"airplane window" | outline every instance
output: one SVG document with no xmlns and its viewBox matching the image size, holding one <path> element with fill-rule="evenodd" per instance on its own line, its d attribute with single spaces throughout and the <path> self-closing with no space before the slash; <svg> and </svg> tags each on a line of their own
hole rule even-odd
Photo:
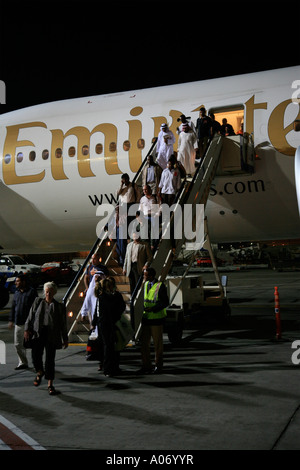
<svg viewBox="0 0 300 470">
<path fill-rule="evenodd" d="M 46 148 L 45 150 L 43 150 L 42 154 L 42 158 L 43 160 L 47 160 L 49 157 L 49 152 Z"/>
<path fill-rule="evenodd" d="M 10 154 L 6 154 L 4 158 L 5 163 L 8 164 L 11 162 L 11 155 Z"/>
<path fill-rule="evenodd" d="M 109 151 L 111 152 L 115 152 L 116 150 L 116 144 L 115 142 L 111 142 L 109 145 Z"/>
<path fill-rule="evenodd" d="M 127 140 L 125 142 L 124 140 L 123 146 L 123 150 L 125 151 L 129 151 L 130 147 L 130 142 L 131 141 Z"/>
<path fill-rule="evenodd" d="M 82 155 L 87 156 L 89 153 L 89 146 L 85 145 L 82 147 Z"/>
<path fill-rule="evenodd" d="M 57 158 L 61 158 L 62 156 L 62 150 L 61 148 L 57 148 L 55 152 L 55 157 Z"/>
<path fill-rule="evenodd" d="M 17 155 L 17 162 L 19 163 L 23 161 L 23 153 L 21 152 L 20 151 Z"/>
<path fill-rule="evenodd" d="M 145 146 L 145 140 L 143 139 L 139 139 L 137 143 L 137 147 L 140 149 L 143 149 Z"/>
<path fill-rule="evenodd" d="M 29 154 L 29 159 L 31 162 L 35 161 L 36 156 L 36 152 L 35 151 L 31 151 Z"/>
<path fill-rule="evenodd" d="M 74 157 L 76 152 L 76 150 L 74 146 L 73 146 L 69 148 L 68 153 L 69 157 Z"/>
<path fill-rule="evenodd" d="M 103 151 L 103 145 L 100 143 L 99 143 L 95 146 L 95 150 L 96 154 L 101 154 Z"/>
</svg>

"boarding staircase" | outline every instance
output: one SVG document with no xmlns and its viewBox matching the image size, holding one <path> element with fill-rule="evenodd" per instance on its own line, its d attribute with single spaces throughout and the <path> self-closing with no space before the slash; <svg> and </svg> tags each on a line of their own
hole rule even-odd
<svg viewBox="0 0 300 470">
<path fill-rule="evenodd" d="M 92 248 L 65 295 L 63 301 L 65 304 L 67 312 L 68 335 L 71 342 L 76 341 L 85 343 L 90 333 L 90 322 L 88 318 L 82 319 L 81 312 L 84 299 L 85 286 L 84 283 L 84 278 L 87 267 L 90 265 L 92 257 L 96 252 L 99 255 L 101 264 L 107 266 L 111 275 L 115 278 L 117 289 L 122 295 L 126 304 L 126 313 L 130 319 L 130 308 L 131 299 L 129 278 L 123 274 L 123 270 L 114 257 L 115 245 L 115 241 L 109 239 L 109 232 L 106 230 L 101 238 L 97 238 Z M 157 138 L 154 138 L 150 149 L 142 163 L 132 182 L 137 184 L 141 189 L 142 183 L 142 173 L 147 161 L 147 156 L 152 155 L 155 161 L 155 154 Z M 107 223 L 108 226 L 112 226 L 114 219 L 113 213 Z"/>
<path fill-rule="evenodd" d="M 216 134 L 209 143 L 206 152 L 199 164 L 193 177 L 187 177 L 182 184 L 175 201 L 169 222 L 161 228 L 159 238 L 151 265 L 155 270 L 159 280 L 165 281 L 173 262 L 177 257 L 186 241 L 184 234 L 184 219 L 178 215 L 183 212 L 184 205 L 189 205 L 194 209 L 193 219 L 195 223 L 195 207 L 200 204 L 206 205 L 212 181 L 216 174 L 224 137 Z M 115 278 L 118 289 L 122 294 L 127 305 L 127 312 L 130 316 L 135 330 L 135 340 L 139 337 L 143 305 L 143 294 L 142 277 L 131 296 L 130 291 L 129 279 L 122 274 L 122 269 L 113 258 L 114 242 L 110 242 L 106 233 L 101 239 L 97 239 L 84 263 L 66 294 L 64 300 L 67 311 L 70 342 L 76 336 L 79 341 L 85 342 L 89 331 L 89 325 L 81 321 L 81 308 L 83 303 L 84 281 L 83 283 L 84 274 L 93 254 L 98 253 L 101 258 L 101 262 L 109 268 L 110 272 Z M 209 250 L 215 272 L 220 295 L 223 295 L 223 286 L 218 274 L 217 268 L 211 248 L 207 227 L 207 221 L 204 221 L 204 233 L 203 246 Z M 143 169 L 146 163 L 148 154 L 152 154 L 155 160 L 156 141 L 155 141 L 142 164 L 133 181 L 140 186 Z M 165 235 L 170 229 L 170 225 L 175 230 L 181 229 L 182 238 L 173 238 Z M 179 222 L 182 226 L 178 227 Z"/>
<path fill-rule="evenodd" d="M 169 224 L 163 227 L 160 237 L 159 243 L 152 260 L 151 265 L 156 271 L 158 280 L 165 281 L 174 261 L 178 256 L 183 246 L 187 241 L 184 235 L 184 217 L 180 217 L 177 213 L 184 214 L 184 206 L 189 204 L 193 211 L 193 217 L 194 223 L 196 215 L 195 207 L 201 203 L 205 208 L 209 195 L 211 185 L 216 173 L 224 137 L 220 135 L 215 135 L 208 144 L 205 154 L 199 164 L 195 173 L 192 178 L 186 178 L 181 187 L 176 198 Z M 137 339 L 140 333 L 141 320 L 143 311 L 143 286 L 141 285 L 133 294 L 131 301 L 131 315 L 134 315 L 135 337 Z M 224 293 L 223 286 L 219 276 L 209 238 L 207 220 L 203 218 L 203 239 L 200 248 L 196 243 L 195 253 L 203 246 L 209 250 L 216 276 L 219 291 L 222 297 Z M 169 230 L 169 225 L 173 225 L 174 233 L 177 231 L 182 234 L 182 238 L 172 238 L 168 236 L 164 236 Z M 187 268 L 185 275 L 189 272 Z M 170 304 L 172 303 L 172 299 L 170 299 Z M 181 227 L 177 226 L 181 223 Z"/>
</svg>

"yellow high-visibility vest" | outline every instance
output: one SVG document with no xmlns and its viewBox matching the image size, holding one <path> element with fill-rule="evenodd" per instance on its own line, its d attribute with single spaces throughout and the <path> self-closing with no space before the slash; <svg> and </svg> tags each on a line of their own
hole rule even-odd
<svg viewBox="0 0 300 470">
<path fill-rule="evenodd" d="M 162 283 L 160 282 L 156 282 L 148 291 L 148 287 L 149 281 L 147 281 L 144 286 L 144 308 L 147 308 L 152 307 L 156 303 L 158 295 L 159 290 Z M 157 312 L 145 312 L 144 310 L 143 314 L 144 318 L 146 318 L 150 320 L 155 319 L 159 319 L 163 318 L 167 316 L 166 310 L 165 308 Z"/>
</svg>

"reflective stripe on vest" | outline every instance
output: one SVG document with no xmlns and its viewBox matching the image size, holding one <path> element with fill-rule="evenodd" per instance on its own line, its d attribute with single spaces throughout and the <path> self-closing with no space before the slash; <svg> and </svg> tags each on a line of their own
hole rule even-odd
<svg viewBox="0 0 300 470">
<path fill-rule="evenodd" d="M 151 287 L 149 291 L 148 292 L 148 287 L 149 281 L 147 281 L 144 286 L 144 308 L 151 308 L 156 302 L 158 297 L 158 293 L 161 285 L 163 283 L 159 282 L 158 282 Z M 163 309 L 157 312 L 143 312 L 143 316 L 150 320 L 152 319 L 156 319 L 163 318 L 167 315 L 166 313 L 166 309 Z"/>
</svg>

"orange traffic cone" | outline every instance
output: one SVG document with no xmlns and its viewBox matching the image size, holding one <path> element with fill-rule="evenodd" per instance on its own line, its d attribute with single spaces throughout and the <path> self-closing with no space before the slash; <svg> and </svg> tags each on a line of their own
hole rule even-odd
<svg viewBox="0 0 300 470">
<path fill-rule="evenodd" d="M 279 287 L 275 286 L 275 290 L 274 294 L 275 300 L 275 312 L 276 330 L 276 339 L 281 339 L 281 327 L 280 308 L 279 297 L 278 288 Z"/>
</svg>

